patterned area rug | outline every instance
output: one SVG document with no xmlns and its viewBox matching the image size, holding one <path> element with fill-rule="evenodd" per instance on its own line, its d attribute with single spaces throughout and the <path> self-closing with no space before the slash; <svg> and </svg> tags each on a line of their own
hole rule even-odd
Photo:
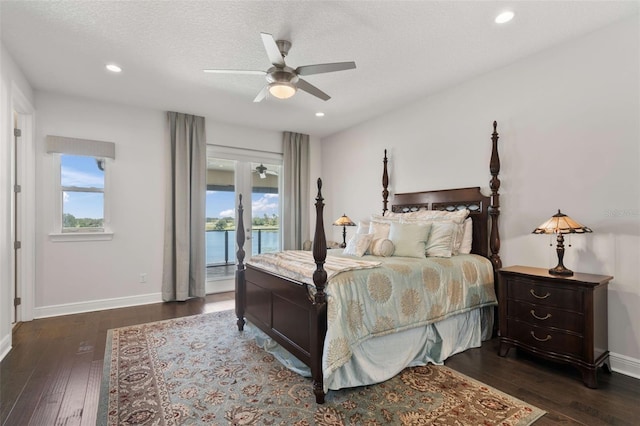
<svg viewBox="0 0 640 426">
<path fill-rule="evenodd" d="M 324 405 L 316 405 L 311 380 L 291 372 L 255 344 L 249 332 L 238 332 L 232 310 L 109 330 L 98 416 L 98 425 L 352 425 L 420 425 L 427 424 L 450 425 L 529 425 L 543 415 L 543 411 L 443 366 L 430 366 L 408 368 L 389 381 L 376 385 L 329 392 Z"/>
</svg>

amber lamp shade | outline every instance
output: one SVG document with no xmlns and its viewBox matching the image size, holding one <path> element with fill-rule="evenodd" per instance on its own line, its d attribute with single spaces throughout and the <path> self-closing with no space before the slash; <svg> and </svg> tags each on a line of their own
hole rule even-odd
<svg viewBox="0 0 640 426">
<path fill-rule="evenodd" d="M 548 220 L 534 230 L 532 233 L 537 234 L 557 234 L 557 245 L 556 250 L 558 258 L 558 264 L 556 267 L 549 269 L 549 273 L 553 275 L 572 276 L 573 272 L 565 267 L 563 263 L 564 251 L 564 238 L 563 234 L 568 234 L 575 233 L 580 234 L 593 232 L 590 228 L 582 225 L 570 217 L 562 213 L 558 209 L 558 213 L 554 215 Z"/>
<path fill-rule="evenodd" d="M 356 224 L 345 214 L 344 213 L 341 217 L 336 220 L 333 224 L 335 226 L 342 226 L 343 228 L 343 242 L 340 246 L 341 248 L 345 248 L 346 246 L 346 227 L 349 226 L 356 226 Z"/>
</svg>

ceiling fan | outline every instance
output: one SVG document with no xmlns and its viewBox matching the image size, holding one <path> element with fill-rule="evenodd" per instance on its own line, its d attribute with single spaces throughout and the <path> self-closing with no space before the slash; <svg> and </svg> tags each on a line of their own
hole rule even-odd
<svg viewBox="0 0 640 426">
<path fill-rule="evenodd" d="M 261 179 L 265 179 L 266 177 L 267 168 L 261 163 L 255 170 L 259 175 Z"/>
<path fill-rule="evenodd" d="M 278 176 L 277 171 L 269 169 L 262 163 L 254 169 L 252 171 L 253 173 L 257 173 L 261 179 L 263 179 L 267 178 L 267 175 L 271 175 Z"/>
<path fill-rule="evenodd" d="M 291 42 L 284 40 L 275 40 L 271 34 L 261 33 L 262 40 L 269 59 L 273 66 L 266 71 L 255 70 L 206 69 L 202 71 L 209 73 L 265 75 L 267 83 L 253 101 L 258 103 L 265 98 L 268 93 L 280 99 L 287 99 L 294 95 L 298 89 L 302 90 L 325 101 L 331 98 L 330 96 L 298 76 L 304 76 L 353 69 L 357 67 L 354 61 L 300 66 L 294 69 L 286 65 L 284 59 L 291 47 Z"/>
</svg>

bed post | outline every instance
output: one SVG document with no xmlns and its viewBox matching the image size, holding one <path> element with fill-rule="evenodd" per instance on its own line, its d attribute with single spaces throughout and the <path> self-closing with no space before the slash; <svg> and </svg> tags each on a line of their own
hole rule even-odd
<svg viewBox="0 0 640 426">
<path fill-rule="evenodd" d="M 239 202 L 237 211 L 238 213 L 236 233 L 236 241 L 238 249 L 236 253 L 237 261 L 237 269 L 235 275 L 235 296 L 236 300 L 235 307 L 237 319 L 237 324 L 239 331 L 242 331 L 245 323 L 244 317 L 245 303 L 245 267 L 244 263 L 245 253 L 244 249 L 245 235 L 243 220 L 243 215 L 242 194 L 239 194 Z"/>
<path fill-rule="evenodd" d="M 387 165 L 388 161 L 387 155 L 387 151 L 385 148 L 384 152 L 383 165 L 383 170 L 382 181 L 383 189 L 382 193 L 383 199 L 383 206 L 382 215 L 384 216 L 388 209 L 387 207 L 388 203 L 388 195 L 389 197 L 388 184 L 389 182 Z"/>
<path fill-rule="evenodd" d="M 312 320 L 311 329 L 311 370 L 313 381 L 313 390 L 316 397 L 316 403 L 320 404 L 324 403 L 325 393 L 324 395 L 322 364 L 322 356 L 325 336 L 327 328 L 326 305 L 327 302 L 325 290 L 327 279 L 327 274 L 324 267 L 327 252 L 326 239 L 323 221 L 323 210 L 324 206 L 323 199 L 321 192 L 322 185 L 322 181 L 319 177 L 317 181 L 318 192 L 315 205 L 316 209 L 316 223 L 315 232 L 313 240 L 313 255 L 316 265 L 316 269 L 313 274 L 313 280 L 316 290 L 313 301 L 315 306 L 316 314 Z"/>
<path fill-rule="evenodd" d="M 491 196 L 490 204 L 488 211 L 491 220 L 490 247 L 491 254 L 490 259 L 496 273 L 502 266 L 502 262 L 499 255 L 500 245 L 500 238 L 498 226 L 498 221 L 500 213 L 499 189 L 501 183 L 498 177 L 500 170 L 500 161 L 498 151 L 498 141 L 499 137 L 497 131 L 497 122 L 493 121 L 492 146 L 492 151 L 490 163 L 490 171 L 492 178 L 490 182 Z"/>
</svg>

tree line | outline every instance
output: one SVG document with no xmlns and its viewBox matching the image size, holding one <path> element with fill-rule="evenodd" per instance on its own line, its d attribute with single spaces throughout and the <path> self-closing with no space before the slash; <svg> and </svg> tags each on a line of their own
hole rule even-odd
<svg viewBox="0 0 640 426">
<path fill-rule="evenodd" d="M 63 228 L 103 228 L 103 219 L 89 218 L 76 218 L 74 215 L 66 213 L 68 214 L 63 214 Z"/>
<path fill-rule="evenodd" d="M 218 231 L 231 230 L 235 230 L 235 219 L 231 217 L 226 217 L 222 218 L 206 218 L 206 230 L 214 230 Z M 274 214 L 270 216 L 265 213 L 262 217 L 252 217 L 252 226 L 254 229 L 275 228 L 279 228 L 279 217 Z"/>
</svg>

